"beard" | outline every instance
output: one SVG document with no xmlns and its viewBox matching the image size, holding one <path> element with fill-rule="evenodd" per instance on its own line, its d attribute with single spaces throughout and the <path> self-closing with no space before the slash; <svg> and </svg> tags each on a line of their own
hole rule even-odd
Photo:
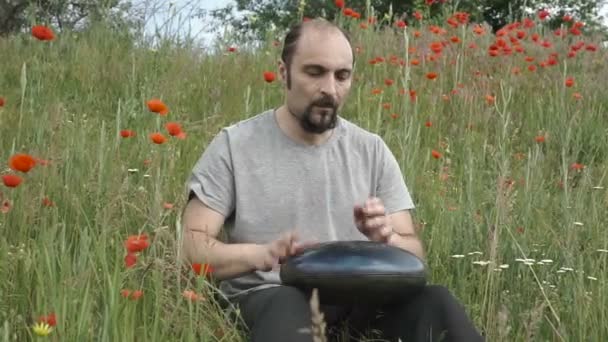
<svg viewBox="0 0 608 342">
<path fill-rule="evenodd" d="M 338 105 L 330 96 L 326 96 L 309 104 L 302 113 L 296 114 L 290 110 L 289 111 L 298 121 L 302 129 L 308 133 L 321 134 L 336 127 L 338 112 Z M 313 115 L 319 116 L 319 121 L 313 120 Z"/>
</svg>

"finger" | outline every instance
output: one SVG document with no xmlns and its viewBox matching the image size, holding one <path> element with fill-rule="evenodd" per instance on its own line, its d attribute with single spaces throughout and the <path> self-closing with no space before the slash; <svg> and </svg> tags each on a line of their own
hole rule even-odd
<svg viewBox="0 0 608 342">
<path fill-rule="evenodd" d="M 295 254 L 299 253 L 309 248 L 317 246 L 319 243 L 319 241 L 313 240 L 309 241 L 296 243 L 295 245 Z"/>
<path fill-rule="evenodd" d="M 368 230 L 375 230 L 380 228 L 386 225 L 386 220 L 384 216 L 375 216 L 377 217 L 370 218 L 366 221 L 365 225 Z"/>
<path fill-rule="evenodd" d="M 365 214 L 364 209 L 363 207 L 359 205 L 355 205 L 354 210 L 354 216 L 356 221 L 361 221 L 365 218 Z"/>
</svg>

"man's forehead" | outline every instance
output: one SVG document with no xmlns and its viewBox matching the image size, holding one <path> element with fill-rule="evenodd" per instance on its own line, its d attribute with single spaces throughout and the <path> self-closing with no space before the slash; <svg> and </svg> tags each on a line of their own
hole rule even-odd
<svg viewBox="0 0 608 342">
<path fill-rule="evenodd" d="M 312 30 L 303 34 L 297 47 L 294 61 L 299 65 L 320 65 L 332 69 L 351 68 L 353 59 L 352 53 L 352 49 L 346 38 L 338 31 L 334 30 L 324 30 L 320 31 Z"/>
</svg>

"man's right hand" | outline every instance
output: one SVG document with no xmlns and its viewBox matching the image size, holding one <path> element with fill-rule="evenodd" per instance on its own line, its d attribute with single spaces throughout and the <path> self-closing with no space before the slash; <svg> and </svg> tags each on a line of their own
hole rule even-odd
<svg viewBox="0 0 608 342">
<path fill-rule="evenodd" d="M 257 270 L 266 272 L 270 271 L 291 256 L 299 254 L 304 250 L 318 244 L 317 241 L 300 242 L 298 234 L 295 232 L 288 232 L 283 234 L 277 239 L 266 244 L 257 245 L 251 260 L 253 267 Z"/>
</svg>

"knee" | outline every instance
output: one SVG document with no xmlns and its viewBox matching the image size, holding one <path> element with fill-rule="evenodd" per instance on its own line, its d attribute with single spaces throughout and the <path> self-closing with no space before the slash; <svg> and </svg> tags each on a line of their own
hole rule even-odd
<svg viewBox="0 0 608 342">
<path fill-rule="evenodd" d="M 421 297 L 423 297 L 423 301 L 436 308 L 444 306 L 454 300 L 454 298 L 452 294 L 447 287 L 440 285 L 427 285 L 420 294 Z"/>
<path fill-rule="evenodd" d="M 308 307 L 308 298 L 306 294 L 301 290 L 291 286 L 287 286 L 281 285 L 276 288 L 276 292 L 273 296 L 273 302 L 282 305 L 292 307 Z"/>
</svg>

